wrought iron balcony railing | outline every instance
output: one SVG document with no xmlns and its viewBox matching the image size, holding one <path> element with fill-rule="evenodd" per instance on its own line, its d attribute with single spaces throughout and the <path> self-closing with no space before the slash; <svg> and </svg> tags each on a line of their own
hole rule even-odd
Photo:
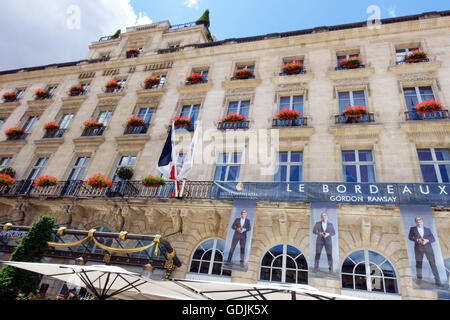
<svg viewBox="0 0 450 320">
<path fill-rule="evenodd" d="M 243 121 L 245 122 L 229 123 L 223 122 L 219 122 L 218 127 L 219 130 L 223 130 L 238 129 L 248 129 L 249 127 L 249 121 Z"/>
<path fill-rule="evenodd" d="M 342 70 L 349 70 L 358 69 L 365 68 L 365 65 L 364 64 L 360 64 L 358 67 L 352 68 L 344 68 L 340 66 L 335 67 L 336 72 L 337 71 Z"/>
<path fill-rule="evenodd" d="M 308 72 L 304 69 L 298 73 L 290 74 L 282 72 L 278 74 L 281 76 L 285 76 L 296 75 L 301 74 L 305 74 Z"/>
<path fill-rule="evenodd" d="M 255 79 L 255 78 L 254 74 L 253 76 L 249 76 L 248 78 L 240 78 L 234 77 L 234 76 L 229 79 L 233 81 L 244 80 L 251 79 Z"/>
<path fill-rule="evenodd" d="M 347 124 L 356 123 L 362 123 L 375 122 L 374 115 L 374 113 L 369 113 L 369 114 L 359 117 L 350 117 L 348 118 L 344 116 L 340 115 L 335 115 L 335 124 L 342 124 L 349 123 Z"/>
<path fill-rule="evenodd" d="M 447 110 L 440 110 L 442 111 L 437 111 L 433 113 L 419 114 L 415 112 L 417 111 L 406 111 L 405 114 L 406 120 L 434 120 L 445 119 L 449 119 L 449 111 Z"/>
<path fill-rule="evenodd" d="M 186 130 L 190 132 L 193 132 L 195 128 L 195 122 L 192 122 L 190 126 L 186 127 L 177 127 L 174 129 L 178 131 L 185 130 Z"/>
<path fill-rule="evenodd" d="M 406 61 L 402 60 L 404 61 L 396 61 L 397 66 L 398 65 L 409 64 L 417 63 L 428 62 L 431 60 L 429 58 L 425 58 L 427 59 L 424 59 L 420 61 L 409 61 L 411 62 Z"/>
<path fill-rule="evenodd" d="M 28 134 L 29 133 L 23 133 L 22 135 L 10 137 L 7 138 L 8 141 L 25 140 L 27 138 Z"/>
<path fill-rule="evenodd" d="M 204 81 L 196 82 L 193 83 L 188 81 L 185 81 L 185 85 L 189 86 L 193 85 L 200 84 L 208 83 L 208 81 L 206 78 Z"/>
<path fill-rule="evenodd" d="M 272 127 L 303 127 L 307 126 L 307 117 L 303 117 L 293 120 L 285 120 L 273 119 Z"/>
<path fill-rule="evenodd" d="M 106 127 L 100 127 L 102 128 L 94 129 L 84 129 L 83 133 L 82 134 L 83 137 L 90 136 L 102 136 L 104 131 Z"/>
<path fill-rule="evenodd" d="M 137 134 L 146 134 L 148 130 L 149 126 L 149 124 L 145 124 L 144 126 L 135 127 L 127 126 L 125 130 L 124 135 Z"/>
<path fill-rule="evenodd" d="M 47 131 L 44 136 L 43 138 L 45 139 L 52 138 L 61 138 L 64 134 L 66 130 L 67 129 L 60 129 L 56 131 Z"/>
</svg>

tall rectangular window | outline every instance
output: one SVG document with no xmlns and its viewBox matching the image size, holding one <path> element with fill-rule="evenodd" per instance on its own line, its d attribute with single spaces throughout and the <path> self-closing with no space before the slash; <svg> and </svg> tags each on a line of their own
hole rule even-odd
<svg viewBox="0 0 450 320">
<path fill-rule="evenodd" d="M 338 96 L 339 100 L 339 114 L 340 114 L 344 111 L 347 106 L 355 106 L 357 105 L 362 106 L 366 106 L 366 101 L 365 94 L 364 90 L 356 90 L 358 91 L 353 91 L 339 92 Z"/>
<path fill-rule="evenodd" d="M 241 153 L 222 153 L 224 154 L 219 154 L 218 158 L 214 177 L 214 181 L 234 182 L 238 181 L 240 170 L 241 159 L 242 157 Z"/>
<path fill-rule="evenodd" d="M 236 113 L 245 116 L 247 120 L 248 119 L 250 103 L 250 101 L 237 101 L 233 102 L 230 102 L 228 107 L 227 114 Z"/>
<path fill-rule="evenodd" d="M 407 48 L 397 49 L 396 52 L 396 60 L 397 64 L 401 64 L 405 63 L 405 57 L 411 52 L 417 50 L 419 50 L 420 49 L 416 47 L 414 48 Z"/>
<path fill-rule="evenodd" d="M 50 98 L 51 97 L 52 97 L 54 93 L 57 88 L 57 86 L 50 86 L 47 88 L 47 92 Z"/>
<path fill-rule="evenodd" d="M 101 123 L 105 126 L 106 126 L 112 114 L 112 111 L 106 110 L 108 111 L 102 111 L 98 114 L 97 119 L 97 121 Z"/>
<path fill-rule="evenodd" d="M 146 125 L 150 124 L 154 112 L 154 108 L 141 108 L 139 111 L 137 116 L 143 119 Z"/>
<path fill-rule="evenodd" d="M 274 178 L 275 182 L 301 182 L 302 180 L 303 152 L 298 152 L 291 151 L 287 152 L 280 152 L 278 155 L 278 159 L 277 166 L 278 168 Z"/>
<path fill-rule="evenodd" d="M 426 184 L 428 182 L 435 183 L 450 183 L 450 149 L 431 148 L 429 149 L 419 149 L 417 150 L 423 180 Z"/>
<path fill-rule="evenodd" d="M 0 128 L 2 126 L 5 121 L 5 118 L 0 118 Z"/>
<path fill-rule="evenodd" d="M 192 126 L 192 129 L 195 125 L 195 122 L 198 118 L 200 107 L 200 105 L 199 104 L 193 105 L 187 105 L 183 106 L 180 116 L 191 118 L 192 122 L 191 128 Z"/>
<path fill-rule="evenodd" d="M 0 159 L 0 170 L 8 166 L 11 160 L 11 158 L 9 157 L 3 157 L 1 158 Z"/>
<path fill-rule="evenodd" d="M 403 88 L 404 95 L 408 111 L 413 112 L 415 113 L 415 109 L 412 107 L 419 103 L 428 100 L 436 99 L 435 98 L 432 87 L 430 86 L 423 86 L 421 87 L 411 87 Z"/>
<path fill-rule="evenodd" d="M 83 91 L 79 94 L 81 95 L 85 95 L 87 92 L 89 88 L 90 84 L 91 83 L 84 83 L 82 84 L 81 85 L 82 89 L 83 87 Z"/>
<path fill-rule="evenodd" d="M 17 89 L 16 92 L 16 100 L 18 101 L 23 95 L 25 91 L 25 89 Z"/>
<path fill-rule="evenodd" d="M 299 96 L 286 96 L 280 97 L 279 110 L 287 109 L 294 110 L 300 112 L 303 116 L 303 111 L 304 99 L 302 95 L 297 95 Z"/>
<path fill-rule="evenodd" d="M 118 168 L 124 166 L 133 168 L 135 164 L 136 160 L 136 156 L 132 155 L 127 155 L 129 156 L 121 156 L 117 162 L 113 172 L 113 182 L 123 181 L 123 180 L 116 176 L 116 171 L 117 173 Z"/>
<path fill-rule="evenodd" d="M 59 121 L 60 127 L 60 129 L 67 129 L 74 115 L 73 113 L 69 113 L 67 114 L 63 114 L 60 119 Z"/>
<path fill-rule="evenodd" d="M 22 127 L 24 129 L 25 133 L 29 133 L 31 129 L 34 124 L 38 119 L 38 116 L 29 116 L 24 123 Z"/>
<path fill-rule="evenodd" d="M 34 180 L 38 178 L 41 174 L 42 171 L 45 167 L 48 161 L 48 157 L 43 157 L 35 160 L 26 177 L 25 181 L 23 181 L 21 187 L 20 185 L 19 194 L 27 194 L 30 190 L 33 184 Z"/>
<path fill-rule="evenodd" d="M 66 179 L 66 183 L 63 187 L 61 191 L 62 196 L 63 195 L 72 195 L 78 185 L 77 183 L 82 179 L 85 170 L 87 166 L 90 159 L 90 157 L 77 157 L 74 161 Z"/>
<path fill-rule="evenodd" d="M 366 183 L 375 183 L 376 181 L 375 173 L 373 156 L 372 155 L 372 151 L 360 150 L 352 150 L 350 151 L 342 151 L 343 174 L 343 178 L 344 182 Z"/>
<path fill-rule="evenodd" d="M 205 81 L 209 80 L 208 79 L 209 70 L 207 69 L 196 69 L 192 70 L 192 73 L 198 73 L 202 75 Z"/>
</svg>

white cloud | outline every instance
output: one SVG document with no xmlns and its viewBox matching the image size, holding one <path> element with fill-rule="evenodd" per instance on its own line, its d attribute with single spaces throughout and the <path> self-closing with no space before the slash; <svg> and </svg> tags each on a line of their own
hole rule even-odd
<svg viewBox="0 0 450 320">
<path fill-rule="evenodd" d="M 116 30 L 121 29 L 124 33 L 127 26 L 152 23 L 151 19 L 141 12 L 136 13 L 129 0 L 80 0 L 76 1 L 70 0 L 16 0 L 12 1 L 4 1 L 0 15 L 0 27 L 2 31 L 2 44 L 3 48 L 0 52 L 0 70 L 4 70 L 78 60 L 84 59 L 88 52 L 88 47 L 91 42 L 97 41 L 100 37 L 114 34 Z"/>
<path fill-rule="evenodd" d="M 184 3 L 187 7 L 192 8 L 198 9 L 199 8 L 198 1 L 199 0 L 186 0 Z"/>
</svg>

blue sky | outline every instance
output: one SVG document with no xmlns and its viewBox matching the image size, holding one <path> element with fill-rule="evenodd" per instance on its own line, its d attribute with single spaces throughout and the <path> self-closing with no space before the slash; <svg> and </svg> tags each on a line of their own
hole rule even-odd
<svg viewBox="0 0 450 320">
<path fill-rule="evenodd" d="M 111 35 L 119 28 L 125 31 L 126 27 L 167 20 L 173 25 L 197 20 L 206 9 L 210 9 L 211 31 L 219 40 L 306 29 L 315 27 L 365 21 L 372 15 L 367 12 L 368 7 L 375 5 L 379 7 L 381 18 L 410 15 L 431 11 L 449 10 L 449 0 L 364 0 L 354 1 L 258 0 L 40 0 L 2 0 L 2 10 L 0 10 L 0 30 L 4 30 L 1 43 L 6 44 L 0 51 L 0 70 L 16 69 L 85 59 L 88 52 L 88 46 L 103 36 Z"/>
<path fill-rule="evenodd" d="M 281 0 L 277 1 L 269 0 L 190 0 L 193 7 L 187 7 L 189 0 L 165 0 L 161 1 L 134 0 L 130 2 L 136 10 L 144 13 L 154 21 L 168 20 L 173 24 L 177 24 L 196 20 L 206 9 L 210 9 L 211 32 L 216 35 L 218 40 L 236 37 L 243 37 L 278 32 L 283 32 L 310 28 L 319 26 L 343 24 L 368 20 L 370 14 L 366 13 L 368 6 L 375 5 L 380 8 L 381 18 L 410 15 L 431 11 L 441 11 L 450 9 L 449 1 L 443 0 L 390 0 L 376 1 L 372 0 L 330 1 Z"/>
</svg>

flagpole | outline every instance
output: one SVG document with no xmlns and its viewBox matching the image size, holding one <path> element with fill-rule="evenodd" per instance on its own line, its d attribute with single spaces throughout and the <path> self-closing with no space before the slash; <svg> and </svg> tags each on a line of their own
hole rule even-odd
<svg viewBox="0 0 450 320">
<path fill-rule="evenodd" d="M 175 197 L 178 198 L 178 192 L 177 173 L 177 158 L 175 150 L 175 127 L 174 122 L 176 121 L 172 121 L 172 158 L 174 162 L 175 169 L 174 171 L 175 179 L 174 184 L 175 182 Z"/>
</svg>

